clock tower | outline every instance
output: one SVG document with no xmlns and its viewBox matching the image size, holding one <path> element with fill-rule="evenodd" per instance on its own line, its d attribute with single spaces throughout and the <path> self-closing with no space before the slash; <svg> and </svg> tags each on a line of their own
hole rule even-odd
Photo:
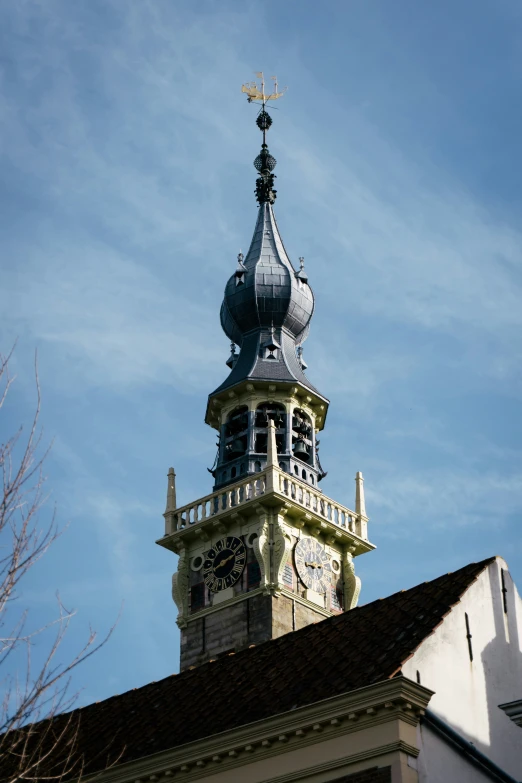
<svg viewBox="0 0 522 783">
<path fill-rule="evenodd" d="M 253 236 L 247 255 L 238 254 L 236 269 L 226 284 L 220 317 L 222 328 L 231 341 L 230 372 L 225 381 L 209 395 L 205 421 L 219 433 L 218 450 L 212 472 L 215 482 L 211 493 L 187 505 L 177 507 L 174 469 L 169 470 L 164 536 L 156 543 L 180 555 L 171 586 L 178 612 L 177 623 L 181 630 L 181 670 L 281 635 L 356 606 L 361 583 L 354 570 L 354 558 L 375 548 L 368 540 L 362 473 L 356 473 L 354 511 L 326 496 L 319 485 L 326 474 L 319 459 L 317 434 L 324 428 L 329 402 L 308 380 L 302 345 L 307 336 L 315 301 L 301 257 L 296 270 L 286 252 L 274 217 L 276 159 L 270 154 L 265 138 L 272 122 L 265 105 L 283 93 L 266 94 L 263 80 L 260 89 L 252 83 L 243 87 L 250 100 L 261 103 L 256 122 L 263 135 L 262 149 L 253 163 L 258 172 L 255 191 L 259 209 Z"/>
</svg>

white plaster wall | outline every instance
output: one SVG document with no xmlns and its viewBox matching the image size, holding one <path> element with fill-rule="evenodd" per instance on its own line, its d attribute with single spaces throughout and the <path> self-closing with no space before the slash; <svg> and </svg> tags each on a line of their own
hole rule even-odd
<svg viewBox="0 0 522 783">
<path fill-rule="evenodd" d="M 428 707 L 499 766 L 517 779 L 522 779 L 522 730 L 510 721 L 498 705 L 522 697 L 522 602 L 503 559 L 498 557 L 470 587 L 438 628 L 424 642 L 403 668 L 404 675 L 415 681 L 419 672 L 421 684 L 435 691 Z M 466 634 L 465 612 L 468 614 L 472 638 L 473 662 L 470 662 Z M 504 569 L 508 614 L 504 613 L 501 588 L 501 569 Z M 443 778 L 430 771 L 429 783 Z M 449 776 L 444 781 L 461 779 Z"/>
<path fill-rule="evenodd" d="M 425 727 L 421 727 L 419 741 L 420 754 L 417 760 L 418 778 L 418 783 L 491 783 L 491 778 L 474 765 L 470 764 L 467 760 L 446 743 L 437 735 Z"/>
</svg>

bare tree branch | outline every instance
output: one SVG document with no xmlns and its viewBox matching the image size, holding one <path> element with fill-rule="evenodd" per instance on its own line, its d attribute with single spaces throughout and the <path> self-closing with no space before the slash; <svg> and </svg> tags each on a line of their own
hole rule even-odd
<svg viewBox="0 0 522 783">
<path fill-rule="evenodd" d="M 41 399 L 37 359 L 35 354 L 35 377 L 37 400 L 34 415 L 27 433 L 22 426 L 0 446 L 0 685 L 2 692 L 0 707 L 0 779 L 9 783 L 17 781 L 61 781 L 73 776 L 80 780 L 84 766 L 84 758 L 78 746 L 81 711 L 65 713 L 73 707 L 78 694 L 70 692 L 71 674 L 78 666 L 95 653 L 108 641 L 116 625 L 100 640 L 92 629 L 83 645 L 67 663 L 57 663 L 57 655 L 75 613 L 66 609 L 57 593 L 58 614 L 54 621 L 30 632 L 26 631 L 27 611 L 22 610 L 11 619 L 18 586 L 22 578 L 48 550 L 62 532 L 57 528 L 55 511 L 43 522 L 41 512 L 46 499 L 44 492 L 45 478 L 43 468 L 50 449 L 42 447 L 42 432 L 39 426 Z M 14 348 L 5 356 L 0 355 L 0 416 L 3 411 L 14 380 L 8 371 Z M 32 652 L 36 644 L 48 646 L 44 661 L 34 669 L 32 665 Z M 23 651 L 25 664 L 23 673 L 9 671 L 8 664 L 16 650 L 18 662 Z"/>
</svg>

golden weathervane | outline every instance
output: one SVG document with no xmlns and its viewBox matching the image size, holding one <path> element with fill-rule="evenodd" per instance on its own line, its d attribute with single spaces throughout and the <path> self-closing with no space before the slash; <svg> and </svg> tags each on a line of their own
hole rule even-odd
<svg viewBox="0 0 522 783">
<path fill-rule="evenodd" d="M 263 72 L 257 72 L 256 77 L 260 80 L 261 84 L 260 89 L 256 83 L 257 82 L 250 82 L 242 85 L 241 91 L 247 94 L 247 98 L 248 102 L 257 101 L 265 105 L 267 101 L 275 100 L 283 96 L 287 88 L 283 88 L 281 92 L 278 92 L 278 86 L 277 77 L 275 76 L 270 77 L 274 83 L 274 92 L 270 94 L 265 94 L 265 82 Z"/>
</svg>

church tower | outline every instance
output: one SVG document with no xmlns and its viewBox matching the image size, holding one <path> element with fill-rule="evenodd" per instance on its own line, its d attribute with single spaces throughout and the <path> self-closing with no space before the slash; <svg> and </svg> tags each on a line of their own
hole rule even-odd
<svg viewBox="0 0 522 783">
<path fill-rule="evenodd" d="M 319 485 L 325 475 L 319 459 L 317 434 L 324 428 L 329 401 L 308 381 L 302 346 L 307 336 L 314 309 L 314 298 L 301 257 L 296 271 L 285 250 L 274 215 L 276 161 L 267 148 L 266 135 L 273 122 L 265 106 L 283 93 L 266 94 L 263 79 L 260 90 L 254 83 L 243 86 L 249 100 L 261 103 L 256 123 L 263 135 L 261 150 L 253 163 L 258 172 L 255 192 L 259 210 L 252 240 L 246 257 L 239 253 L 236 269 L 226 284 L 220 317 L 223 330 L 232 342 L 228 378 L 209 395 L 205 421 L 219 433 L 218 451 L 213 468 L 214 492 L 185 506 L 177 507 L 174 469 L 169 469 L 164 535 L 157 543 L 179 555 L 177 572 L 173 575 L 172 594 L 178 609 L 177 623 L 181 630 L 181 670 L 270 639 L 351 608 L 357 605 L 361 582 L 354 572 L 354 557 L 375 548 L 368 540 L 362 473 L 357 473 L 354 512 L 324 495 Z"/>
</svg>

